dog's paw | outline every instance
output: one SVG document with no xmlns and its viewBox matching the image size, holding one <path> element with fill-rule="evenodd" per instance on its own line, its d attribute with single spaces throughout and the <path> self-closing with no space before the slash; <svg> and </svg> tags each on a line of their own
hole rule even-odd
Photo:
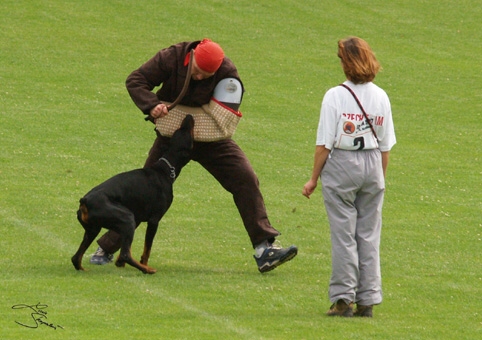
<svg viewBox="0 0 482 340">
<path fill-rule="evenodd" d="M 125 266 L 125 261 L 117 260 L 115 263 L 116 266 L 120 268 L 124 268 Z"/>
<path fill-rule="evenodd" d="M 81 265 L 77 266 L 75 266 L 75 269 L 78 271 L 86 271 L 86 269 Z"/>
<path fill-rule="evenodd" d="M 146 267 L 145 271 L 143 272 L 146 274 L 153 274 L 157 272 L 157 270 L 153 268 L 149 267 Z"/>
<path fill-rule="evenodd" d="M 72 257 L 71 261 L 73 265 L 76 270 L 84 270 L 84 268 L 82 266 L 81 261 L 79 261 L 76 257 Z"/>
</svg>

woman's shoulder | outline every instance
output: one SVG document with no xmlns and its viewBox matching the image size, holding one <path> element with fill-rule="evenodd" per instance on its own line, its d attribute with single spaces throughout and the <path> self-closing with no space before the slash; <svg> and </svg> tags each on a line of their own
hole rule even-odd
<svg viewBox="0 0 482 340">
<path fill-rule="evenodd" d="M 372 82 L 368 82 L 370 83 L 366 83 L 367 86 L 369 90 L 370 90 L 377 93 L 386 95 L 386 94 L 385 90 L 376 84 Z"/>
</svg>

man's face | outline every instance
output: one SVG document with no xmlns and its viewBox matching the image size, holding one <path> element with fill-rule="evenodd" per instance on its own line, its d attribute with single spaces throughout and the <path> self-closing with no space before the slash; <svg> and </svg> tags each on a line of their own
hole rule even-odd
<svg viewBox="0 0 482 340">
<path fill-rule="evenodd" d="M 199 68 L 199 67 L 196 62 L 195 58 L 193 58 L 193 63 L 191 72 L 191 76 L 193 80 L 202 80 L 211 77 L 215 74 L 214 72 L 212 73 L 206 72 Z"/>
</svg>

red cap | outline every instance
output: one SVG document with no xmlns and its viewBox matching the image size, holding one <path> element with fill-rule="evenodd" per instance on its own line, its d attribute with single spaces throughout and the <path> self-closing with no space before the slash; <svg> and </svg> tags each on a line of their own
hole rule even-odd
<svg viewBox="0 0 482 340">
<path fill-rule="evenodd" d="M 196 47 L 194 50 L 195 54 L 194 55 L 196 62 L 199 68 L 206 72 L 211 73 L 216 72 L 222 63 L 224 57 L 224 53 L 221 47 L 216 43 L 208 39 L 203 39 Z"/>
</svg>

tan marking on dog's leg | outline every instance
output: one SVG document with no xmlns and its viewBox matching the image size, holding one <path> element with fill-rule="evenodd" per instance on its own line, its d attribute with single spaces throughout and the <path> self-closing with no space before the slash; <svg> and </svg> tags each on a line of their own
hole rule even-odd
<svg viewBox="0 0 482 340">
<path fill-rule="evenodd" d="M 127 261 L 127 263 L 143 272 L 143 273 L 148 274 L 153 274 L 157 271 L 155 269 L 151 268 L 146 265 L 142 264 L 134 259 L 132 256 L 131 251 L 131 249 L 129 249 L 129 258 Z"/>
<path fill-rule="evenodd" d="M 141 264 L 148 266 L 148 261 L 150 257 L 150 250 L 149 248 L 148 250 L 146 245 L 144 245 L 144 249 L 143 253 L 141 257 Z"/>
<path fill-rule="evenodd" d="M 88 210 L 85 204 L 81 204 L 79 208 L 79 209 L 81 212 L 81 219 L 84 223 L 88 223 L 89 216 L 88 215 Z"/>
</svg>

